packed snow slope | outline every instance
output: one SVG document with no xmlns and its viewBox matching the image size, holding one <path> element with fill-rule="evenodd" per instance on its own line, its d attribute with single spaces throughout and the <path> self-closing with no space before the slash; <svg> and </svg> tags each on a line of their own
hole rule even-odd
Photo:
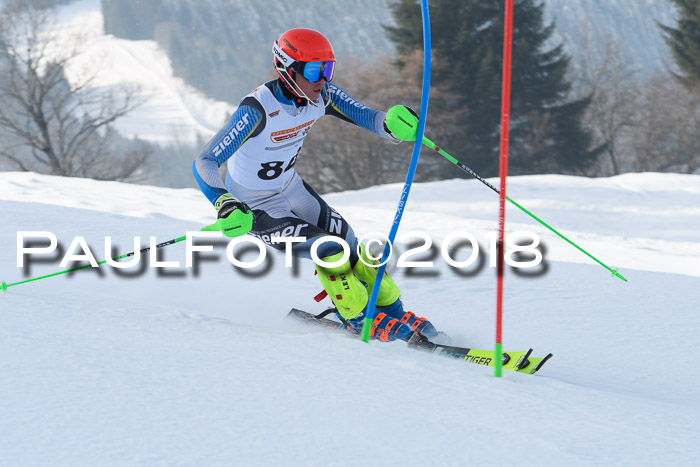
<svg viewBox="0 0 700 467">
<path fill-rule="evenodd" d="M 284 315 L 293 306 L 320 312 L 325 306 L 311 299 L 321 289 L 309 261 L 286 269 L 283 255 L 272 251 L 261 267 L 244 271 L 229 264 L 222 243 L 195 270 L 184 268 L 185 242 L 160 249 L 161 261 L 180 262 L 180 267 L 132 269 L 95 268 L 10 287 L 0 298 L 0 465 L 552 465 L 695 465 L 700 455 L 700 373 L 694 359 L 700 352 L 700 283 L 700 176 L 648 173 L 596 179 L 555 176 L 512 177 L 508 195 L 629 279 L 625 283 L 510 205 L 506 217 L 509 232 L 526 230 L 537 234 L 545 247 L 544 264 L 531 270 L 506 270 L 504 348 L 516 350 L 534 347 L 536 357 L 552 352 L 555 356 L 535 377 L 511 372 L 496 380 L 492 369 L 408 349 L 403 342 L 364 344 L 352 338 L 290 322 Z M 51 231 L 66 250 L 75 236 L 83 236 L 98 260 L 104 259 L 105 236 L 110 236 L 120 253 L 132 251 L 135 235 L 145 246 L 152 235 L 160 242 L 195 231 L 214 219 L 213 207 L 197 192 L 22 173 L 1 173 L 0 208 L 2 213 L 0 279 L 8 283 L 60 270 L 60 255 L 50 254 L 44 262 L 33 261 L 29 271 L 17 267 L 17 231 Z M 405 304 L 452 336 L 455 344 L 492 349 L 494 332 L 495 274 L 489 263 L 487 234 L 497 229 L 497 196 L 478 181 L 458 180 L 414 185 L 399 234 L 420 229 L 438 244 L 452 231 L 466 231 L 478 238 L 483 266 L 460 276 L 439 257 L 417 277 L 394 265 L 390 270 L 402 289 Z M 390 185 L 326 196 L 360 234 L 388 231 L 403 186 Z M 239 252 L 249 262 L 257 254 Z"/>
</svg>

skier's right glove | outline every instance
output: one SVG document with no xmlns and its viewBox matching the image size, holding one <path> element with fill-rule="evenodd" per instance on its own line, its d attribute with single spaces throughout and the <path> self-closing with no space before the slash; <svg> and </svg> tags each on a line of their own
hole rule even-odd
<svg viewBox="0 0 700 467">
<path fill-rule="evenodd" d="M 239 200 L 229 193 L 225 193 L 218 198 L 215 204 L 218 219 L 227 218 L 237 210 L 239 210 L 246 214 L 251 212 L 249 206 L 245 203 Z"/>
<path fill-rule="evenodd" d="M 250 208 L 247 204 L 237 199 L 231 193 L 225 193 L 218 198 L 215 204 L 217 212 L 217 221 L 213 224 L 202 229 L 206 231 L 218 230 L 228 237 L 236 237 L 248 233 L 252 228 L 254 218 Z"/>
</svg>

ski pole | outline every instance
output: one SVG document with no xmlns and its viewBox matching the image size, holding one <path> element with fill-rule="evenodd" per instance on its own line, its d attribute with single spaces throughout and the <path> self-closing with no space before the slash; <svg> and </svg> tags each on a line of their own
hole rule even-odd
<svg viewBox="0 0 700 467">
<path fill-rule="evenodd" d="M 406 141 L 415 141 L 416 137 L 416 127 L 417 120 L 415 116 L 403 106 L 398 105 L 392 108 L 387 114 L 387 126 L 392 133 L 397 137 Z M 617 277 L 626 282 L 628 280 L 616 270 L 611 268 L 555 229 L 521 205 L 506 195 L 506 200 L 513 204 L 538 222 L 596 262 L 612 273 L 612 277 Z M 458 167 L 484 184 L 495 192 L 500 194 L 499 190 L 467 166 L 446 152 L 426 137 L 422 137 L 422 144 L 434 150 Z M 390 111 L 397 108 L 395 112 Z"/>
<path fill-rule="evenodd" d="M 55 276 L 56 276 L 84 269 L 93 266 L 90 264 L 82 266 L 38 277 L 28 279 L 8 284 L 3 281 L 0 286 L 3 292 L 6 292 L 8 288 L 14 286 Z M 183 236 L 155 245 L 156 249 L 180 242 L 186 239 L 186 236 Z M 136 251 L 134 251 L 111 259 L 114 261 L 132 256 L 136 254 Z M 140 254 L 148 251 L 152 248 L 150 246 L 139 250 Z M 99 265 L 105 264 L 108 260 L 102 260 L 96 264 Z"/>
<path fill-rule="evenodd" d="M 252 228 L 252 216 L 241 211 L 237 211 L 228 217 L 219 219 L 213 224 L 203 227 L 200 231 L 221 231 L 225 236 L 232 237 L 237 237 L 248 233 Z M 9 287 L 43 279 L 84 269 L 93 265 L 89 264 L 71 269 L 8 284 L 3 281 L 0 285 L 0 287 L 4 293 Z M 186 239 L 186 235 L 155 245 L 155 249 L 160 248 L 180 242 Z M 136 252 L 135 251 L 110 259 L 113 261 L 133 256 Z M 148 251 L 152 248 L 150 246 L 139 250 L 140 254 Z M 106 263 L 107 259 L 97 263 L 98 266 Z"/>
</svg>

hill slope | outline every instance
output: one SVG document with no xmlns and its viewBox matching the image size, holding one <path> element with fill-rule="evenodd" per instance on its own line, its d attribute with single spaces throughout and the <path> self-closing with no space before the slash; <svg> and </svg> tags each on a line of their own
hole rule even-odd
<svg viewBox="0 0 700 467">
<path fill-rule="evenodd" d="M 278 255 L 268 255 L 274 266 L 261 277 L 246 277 L 227 262 L 220 247 L 214 260 L 202 263 L 198 274 L 183 267 L 166 269 L 167 278 L 150 269 L 132 278 L 119 277 L 114 270 L 88 270 L 16 286 L 1 294 L 0 383 L 0 460 L 7 465 L 234 465 L 661 465 L 694 465 L 700 451 L 695 441 L 700 434 L 700 373 L 692 361 L 700 346 L 695 336 L 700 325 L 697 309 L 700 212 L 695 201 L 700 193 L 699 176 L 639 174 L 596 180 L 557 176 L 513 177 L 508 194 L 611 265 L 620 266 L 629 283 L 613 279 L 599 265 L 577 262 L 580 254 L 561 241 L 542 233 L 548 271 L 531 279 L 507 272 L 506 283 L 505 348 L 534 347 L 536 354 L 556 354 L 538 376 L 510 374 L 496 381 L 490 369 L 412 351 L 402 343 L 365 345 L 347 337 L 307 328 L 284 319 L 291 306 L 320 310 L 311 298 L 320 288 L 307 261 L 296 277 Z M 196 190 L 175 190 L 19 173 L 0 173 L 0 205 L 4 220 L 0 238 L 5 245 L 16 245 L 17 230 L 51 230 L 65 247 L 75 235 L 82 235 L 100 260 L 105 236 L 110 235 L 121 251 L 131 251 L 135 235 L 165 240 L 199 228 L 213 217 L 212 207 Z M 490 349 L 493 335 L 494 274 L 487 266 L 471 277 L 460 277 L 435 259 L 436 276 L 416 278 L 394 270 L 408 307 L 426 316 L 460 343 Z M 414 186 L 400 233 L 419 228 L 437 241 L 453 230 L 467 230 L 487 246 L 481 235 L 496 228 L 496 196 L 477 181 L 458 180 Z M 402 187 L 391 185 L 326 197 L 361 233 L 387 231 Z M 0 250 L 0 279 L 9 282 L 23 278 L 16 265 L 16 247 Z M 509 229 L 540 231 L 529 219 L 509 208 L 507 215 Z M 184 245 L 165 247 L 163 260 L 184 262 Z M 59 270 L 56 262 L 32 265 L 31 276 Z"/>
</svg>

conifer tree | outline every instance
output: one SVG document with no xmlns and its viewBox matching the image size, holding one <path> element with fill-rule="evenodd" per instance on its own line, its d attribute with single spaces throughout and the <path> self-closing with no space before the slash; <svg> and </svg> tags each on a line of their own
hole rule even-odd
<svg viewBox="0 0 700 467">
<path fill-rule="evenodd" d="M 670 0 L 675 6 L 679 15 L 678 23 L 676 28 L 659 24 L 664 38 L 671 50 L 674 60 L 681 72 L 680 78 L 687 84 L 696 85 L 700 82 L 700 0 Z"/>
<path fill-rule="evenodd" d="M 515 0 L 510 152 L 512 173 L 531 173 L 554 172 L 581 173 L 596 160 L 602 148 L 591 150 L 591 136 L 583 130 L 581 122 L 589 100 L 568 101 L 570 85 L 566 78 L 570 60 L 565 54 L 562 46 L 546 47 L 555 25 L 544 25 L 544 4 L 530 0 Z M 466 117 L 458 123 L 462 140 L 441 144 L 455 146 L 470 166 L 489 176 L 497 174 L 500 121 L 502 56 L 505 0 L 432 0 L 430 8 L 434 65 L 431 79 L 432 85 L 448 87 L 461 107 L 466 110 Z M 389 38 L 394 42 L 400 55 L 422 46 L 420 7 L 418 0 L 400 0 L 390 6 L 397 26 L 386 27 Z"/>
</svg>

